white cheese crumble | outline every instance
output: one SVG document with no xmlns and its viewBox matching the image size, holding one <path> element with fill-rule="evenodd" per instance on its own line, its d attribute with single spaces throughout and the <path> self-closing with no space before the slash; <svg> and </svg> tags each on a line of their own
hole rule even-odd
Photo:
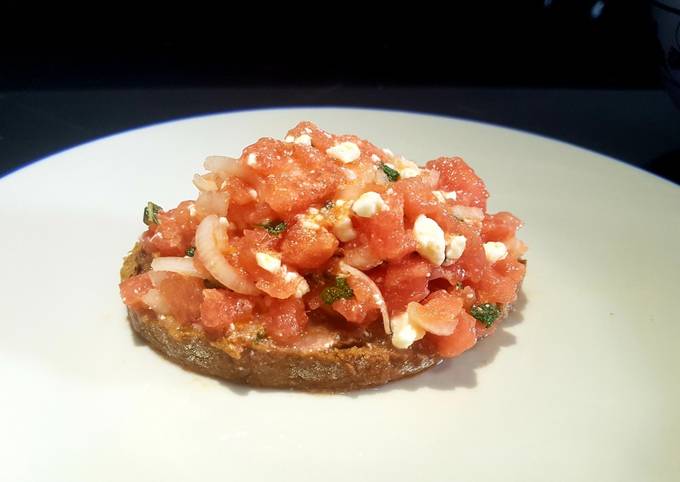
<svg viewBox="0 0 680 482">
<path fill-rule="evenodd" d="M 256 261 L 258 265 L 263 269 L 271 273 L 275 273 L 281 269 L 281 259 L 268 253 L 264 252 L 256 252 Z"/>
<path fill-rule="evenodd" d="M 421 172 L 419 168 L 415 167 L 408 167 L 399 171 L 400 177 L 405 179 L 419 176 Z"/>
<path fill-rule="evenodd" d="M 380 212 L 383 211 L 389 210 L 389 207 L 378 193 L 371 191 L 369 191 L 362 194 L 352 205 L 352 211 L 357 215 L 361 217 L 371 217 Z"/>
<path fill-rule="evenodd" d="M 314 230 L 318 230 L 320 229 L 320 225 L 306 217 L 302 217 L 300 221 L 302 226 L 307 229 Z"/>
<path fill-rule="evenodd" d="M 356 160 L 360 157 L 361 153 L 360 149 L 356 144 L 352 142 L 347 141 L 338 144 L 326 150 L 326 153 L 333 158 L 338 160 L 344 163 L 348 163 L 352 162 Z"/>
<path fill-rule="evenodd" d="M 444 264 L 450 264 L 461 257 L 465 249 L 466 245 L 466 237 L 461 235 L 456 235 L 452 236 L 446 236 L 446 252 L 445 250 L 446 259 Z"/>
<path fill-rule="evenodd" d="M 417 217 L 413 230 L 417 245 L 417 251 L 421 256 L 437 266 L 441 265 L 445 259 L 445 254 L 446 244 L 444 232 L 438 224 L 433 220 L 422 214 Z"/>
<path fill-rule="evenodd" d="M 293 143 L 295 139 L 292 135 L 289 135 L 285 137 L 284 142 L 291 143 Z"/>
<path fill-rule="evenodd" d="M 296 288 L 295 295 L 296 298 L 300 298 L 310 291 L 310 289 L 309 285 L 305 279 L 303 278 L 302 277 Z"/>
<path fill-rule="evenodd" d="M 258 195 L 256 190 L 252 188 L 249 188 L 248 190 L 248 194 L 250 195 L 252 199 L 257 199 Z"/>
<path fill-rule="evenodd" d="M 381 162 L 381 158 L 377 155 L 372 153 L 371 158 L 374 162 Z"/>
<path fill-rule="evenodd" d="M 393 333 L 391 339 L 392 343 L 396 348 L 405 349 L 409 347 L 417 340 L 423 338 L 425 334 L 425 330 L 418 326 L 410 322 L 407 312 L 406 312 L 393 316 L 390 322 Z"/>
<path fill-rule="evenodd" d="M 219 217 L 219 224 L 223 226 L 228 226 L 229 222 L 227 218 L 225 217 Z"/>
<path fill-rule="evenodd" d="M 191 203 L 188 208 L 190 216 L 193 217 L 197 216 L 196 215 L 196 211 L 195 204 Z"/>
<path fill-rule="evenodd" d="M 500 242 L 486 242 L 483 246 L 485 252 L 486 258 L 492 264 L 507 257 L 507 248 L 504 243 Z"/>
<path fill-rule="evenodd" d="M 247 157 L 247 162 L 246 160 L 247 165 L 251 166 L 252 167 L 256 165 L 257 163 L 257 155 L 254 153 L 250 153 Z"/>
<path fill-rule="evenodd" d="M 308 134 L 303 134 L 294 139 L 294 143 L 297 144 L 311 146 L 312 144 L 311 138 Z"/>
<path fill-rule="evenodd" d="M 347 242 L 352 240 L 356 238 L 357 234 L 353 227 L 350 217 L 344 216 L 334 224 L 333 229 L 333 233 L 339 240 L 343 242 Z"/>
</svg>

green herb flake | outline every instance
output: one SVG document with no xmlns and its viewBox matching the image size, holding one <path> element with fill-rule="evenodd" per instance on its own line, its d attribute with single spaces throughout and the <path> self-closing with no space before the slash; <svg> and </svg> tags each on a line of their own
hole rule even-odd
<svg viewBox="0 0 680 482">
<path fill-rule="evenodd" d="M 328 200 L 323 204 L 323 208 L 327 209 L 328 210 L 332 209 L 334 206 L 334 201 L 330 200 Z"/>
<path fill-rule="evenodd" d="M 144 224 L 149 226 L 152 224 L 159 224 L 158 215 L 163 209 L 159 206 L 152 202 L 148 202 L 146 207 L 144 209 L 143 220 Z"/>
<path fill-rule="evenodd" d="M 266 223 L 258 225 L 263 228 L 269 232 L 269 234 L 275 235 L 279 235 L 285 231 L 287 227 L 286 223 L 282 221 L 271 221 Z"/>
<path fill-rule="evenodd" d="M 459 290 L 464 288 L 464 287 L 463 283 L 459 281 L 458 283 L 457 281 L 455 286 L 457 290 L 458 288 Z"/>
<path fill-rule="evenodd" d="M 342 277 L 335 277 L 335 286 L 328 286 L 322 290 L 320 297 L 324 303 L 330 305 L 334 302 L 340 299 L 350 299 L 354 297 L 354 293 L 352 289 L 349 285 L 346 278 Z"/>
<path fill-rule="evenodd" d="M 255 337 L 254 341 L 260 343 L 258 342 L 262 342 L 267 339 L 267 336 L 265 331 L 263 330 L 258 330 L 255 336 Z"/>
<path fill-rule="evenodd" d="M 189 257 L 193 257 L 195 253 L 195 249 L 197 249 L 193 246 L 191 246 L 185 251 L 185 255 Z"/>
<path fill-rule="evenodd" d="M 383 171 L 386 175 L 389 181 L 394 182 L 398 181 L 400 179 L 400 175 L 398 171 L 383 163 L 381 167 Z"/>
<path fill-rule="evenodd" d="M 481 322 L 487 327 L 490 327 L 499 316 L 500 314 L 500 310 L 496 304 L 486 303 L 482 304 L 473 305 L 470 310 L 470 314 L 475 318 Z"/>
</svg>

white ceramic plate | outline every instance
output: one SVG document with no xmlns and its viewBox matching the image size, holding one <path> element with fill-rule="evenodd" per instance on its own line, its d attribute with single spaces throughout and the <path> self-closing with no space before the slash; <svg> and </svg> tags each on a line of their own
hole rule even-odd
<svg viewBox="0 0 680 482">
<path fill-rule="evenodd" d="M 0 479 L 8 481 L 203 480 L 259 480 L 334 481 L 361 480 L 554 481 L 678 481 L 680 470 L 680 188 L 606 157 L 558 142 L 502 128 L 439 117 L 380 111 L 340 109 L 285 109 L 201 117 L 137 130 L 90 143 L 45 159 L 0 180 L 1 323 L 0 348 Z M 332 132 L 353 132 L 419 161 L 446 154 L 463 156 L 486 181 L 491 193 L 490 210 L 511 210 L 526 222 L 521 236 L 529 243 L 528 272 L 518 311 L 498 332 L 466 354 L 420 376 L 382 388 L 344 395 L 314 395 L 238 387 L 184 371 L 134 340 L 117 289 L 120 262 L 143 229 L 140 212 L 148 199 L 168 207 L 195 195 L 190 180 L 208 154 L 234 155 L 261 136 L 280 136 L 301 119 L 310 119 Z"/>
</svg>

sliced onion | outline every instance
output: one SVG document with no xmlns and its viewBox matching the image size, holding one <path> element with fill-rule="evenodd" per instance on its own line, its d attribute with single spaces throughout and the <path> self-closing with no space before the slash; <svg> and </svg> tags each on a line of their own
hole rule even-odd
<svg viewBox="0 0 680 482">
<path fill-rule="evenodd" d="M 466 223 L 471 224 L 478 224 L 482 222 L 484 217 L 484 211 L 480 208 L 458 205 L 452 206 L 452 212 L 455 217 L 462 220 Z"/>
<path fill-rule="evenodd" d="M 205 279 L 206 277 L 200 272 L 196 268 L 193 262 L 193 258 L 177 257 L 156 257 L 151 263 L 152 270 L 156 271 L 173 272 L 188 276 L 196 277 Z"/>
<path fill-rule="evenodd" d="M 204 168 L 209 171 L 223 173 L 232 176 L 242 177 L 245 172 L 243 167 L 239 159 L 226 156 L 208 156 L 204 162 Z"/>
<path fill-rule="evenodd" d="M 365 282 L 371 291 L 374 300 L 379 307 L 383 320 L 384 329 L 387 334 L 391 334 L 392 330 L 391 329 L 390 320 L 385 301 L 380 290 L 373 280 L 361 271 L 351 266 L 344 262 L 340 261 L 338 266 L 339 266 L 340 271 L 344 272 Z"/>
<path fill-rule="evenodd" d="M 195 204 L 196 209 L 200 216 L 204 217 L 211 214 L 215 214 L 219 216 L 226 216 L 229 208 L 229 194 L 225 192 L 217 192 L 211 191 L 209 192 L 201 192 L 198 197 Z"/>
<path fill-rule="evenodd" d="M 222 226 L 218 217 L 214 214 L 206 217 L 199 225 L 196 232 L 196 254 L 203 265 L 214 278 L 220 283 L 226 287 L 238 293 L 251 295 L 258 294 L 259 290 L 245 277 L 229 264 L 218 248 L 216 240 L 217 235 L 226 237 L 226 226 Z"/>
<path fill-rule="evenodd" d="M 156 313 L 165 315 L 170 314 L 170 310 L 167 304 L 158 289 L 152 288 L 145 294 L 141 298 L 142 302 L 143 302 L 152 310 Z"/>
<path fill-rule="evenodd" d="M 206 175 L 202 176 L 198 174 L 194 174 L 192 182 L 197 189 L 202 192 L 206 192 L 217 191 L 218 189 L 216 182 L 212 179 L 211 179 Z"/>
</svg>

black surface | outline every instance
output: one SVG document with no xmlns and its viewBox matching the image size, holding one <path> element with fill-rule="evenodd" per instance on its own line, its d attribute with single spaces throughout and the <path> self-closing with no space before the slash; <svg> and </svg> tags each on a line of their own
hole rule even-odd
<svg viewBox="0 0 680 482">
<path fill-rule="evenodd" d="M 345 85 L 430 86 L 651 88 L 659 86 L 659 60 L 648 0 L 528 0 L 495 2 L 484 1 L 448 2 L 439 5 L 395 4 L 372 11 L 369 2 L 309 5 L 296 4 L 252 5 L 253 11 L 239 11 L 250 6 L 243 2 L 214 9 L 205 4 L 153 7 L 153 12 L 145 12 L 141 1 L 132 9 L 119 4 L 103 6 L 101 15 L 93 16 L 89 7 L 68 18 L 59 3 L 49 14 L 31 2 L 12 2 L 33 10 L 19 16 L 7 7 L 0 15 L 0 89 L 80 89 L 85 88 L 275 86 L 292 83 L 311 86 L 330 82 Z M 169 23 L 164 15 L 180 14 L 180 22 Z"/>
<path fill-rule="evenodd" d="M 149 124 L 195 115 L 262 107 L 324 105 L 355 106 L 406 110 L 447 115 L 493 123 L 537 133 L 579 145 L 652 171 L 679 182 L 680 114 L 663 90 L 492 89 L 440 88 L 366 88 L 330 86 L 326 87 L 252 88 L 223 88 L 33 91 L 0 93 L 0 175 L 55 152 L 110 134 Z"/>
</svg>

